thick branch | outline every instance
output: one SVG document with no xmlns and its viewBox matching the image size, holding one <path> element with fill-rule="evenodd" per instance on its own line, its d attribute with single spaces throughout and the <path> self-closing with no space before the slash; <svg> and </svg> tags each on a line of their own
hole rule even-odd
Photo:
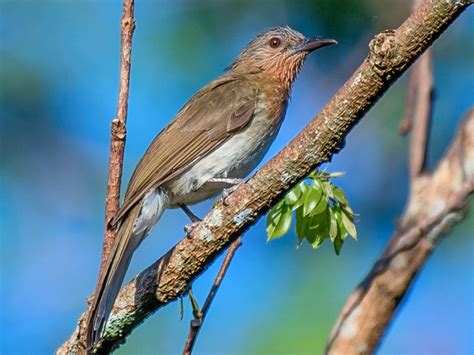
<svg viewBox="0 0 474 355">
<path fill-rule="evenodd" d="M 127 335 L 150 314 L 184 294 L 189 286 L 215 259 L 228 245 L 259 219 L 287 190 L 320 164 L 330 160 L 333 154 L 342 148 L 344 137 L 374 104 L 378 99 L 408 67 L 462 12 L 469 5 L 469 1 L 428 0 L 395 31 L 387 31 L 378 35 L 371 41 L 369 54 L 367 58 L 347 82 L 324 108 L 287 147 L 257 172 L 247 183 L 243 184 L 227 198 L 227 205 L 217 204 L 199 225 L 193 230 L 191 238 L 184 238 L 160 259 L 137 276 L 121 290 L 108 321 L 104 337 L 98 346 L 102 350 L 112 349 L 122 343 Z"/>
<path fill-rule="evenodd" d="M 337 321 L 327 349 L 327 354 L 371 354 L 376 348 L 403 297 L 441 237 L 458 221 L 463 217 L 470 197 L 474 192 L 474 119 L 474 110 L 471 110 L 466 118 L 453 143 L 433 174 L 419 177 L 413 181 L 413 187 L 408 206 L 397 230 L 386 249 L 361 284 L 352 292 Z"/>
</svg>

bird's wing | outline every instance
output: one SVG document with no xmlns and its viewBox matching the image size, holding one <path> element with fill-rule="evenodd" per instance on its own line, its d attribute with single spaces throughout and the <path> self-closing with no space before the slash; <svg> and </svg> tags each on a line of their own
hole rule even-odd
<svg viewBox="0 0 474 355">
<path fill-rule="evenodd" d="M 256 105 L 258 90 L 253 83 L 240 77 L 225 75 L 205 87 L 193 96 L 178 113 L 166 128 L 155 138 L 138 164 L 130 180 L 123 204 L 111 224 L 116 225 L 143 196 L 149 189 L 159 186 L 180 174 L 187 169 L 197 160 L 207 155 L 222 144 L 231 136 L 246 126 L 252 118 Z"/>
</svg>

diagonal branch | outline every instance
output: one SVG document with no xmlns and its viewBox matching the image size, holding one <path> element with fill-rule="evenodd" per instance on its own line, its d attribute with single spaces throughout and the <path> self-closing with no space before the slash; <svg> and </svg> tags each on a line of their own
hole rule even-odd
<svg viewBox="0 0 474 355">
<path fill-rule="evenodd" d="M 391 239 L 386 249 L 374 265 L 369 273 L 349 297 L 334 327 L 326 350 L 327 354 L 371 354 L 377 347 L 400 302 L 416 276 L 439 241 L 455 223 L 463 218 L 470 198 L 474 193 L 474 126 L 474 108 L 467 115 L 452 145 L 432 174 L 419 177 L 413 181 L 413 188 L 406 211 L 395 234 Z"/>
<path fill-rule="evenodd" d="M 395 81 L 415 60 L 469 5 L 471 1 L 426 0 L 420 8 L 415 12 L 395 31 L 386 31 L 376 36 L 370 43 L 368 56 L 348 81 L 322 110 L 288 146 L 262 168 L 247 182 L 243 184 L 227 198 L 227 205 L 217 204 L 193 231 L 190 238 L 184 238 L 166 254 L 123 287 L 113 309 L 102 340 L 98 345 L 100 351 L 107 351 L 119 346 L 130 332 L 148 316 L 159 308 L 175 300 L 186 291 L 190 283 L 202 273 L 228 245 L 259 219 L 286 191 L 320 164 L 330 160 L 333 154 L 342 149 L 344 137 Z"/>
<path fill-rule="evenodd" d="M 211 289 L 206 299 L 201 311 L 196 318 L 191 321 L 190 328 L 186 342 L 183 352 L 183 355 L 189 355 L 191 354 L 205 318 L 221 284 L 234 255 L 237 250 L 242 244 L 242 238 L 238 237 L 230 246 L 222 264 L 219 270 L 215 280 Z"/>
</svg>

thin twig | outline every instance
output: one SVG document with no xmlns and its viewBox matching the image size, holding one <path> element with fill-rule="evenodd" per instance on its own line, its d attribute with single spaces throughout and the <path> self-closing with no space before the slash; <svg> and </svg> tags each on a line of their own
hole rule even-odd
<svg viewBox="0 0 474 355">
<path fill-rule="evenodd" d="M 412 133 L 410 147 L 410 176 L 413 179 L 421 175 L 426 169 L 427 151 L 428 147 L 429 133 L 432 105 L 432 98 L 433 82 L 431 66 L 431 51 L 429 48 L 420 58 L 414 67 L 414 73 L 412 73 L 416 78 L 416 96 L 412 122 Z"/>
<path fill-rule="evenodd" d="M 111 123 L 110 146 L 108 176 L 105 206 L 105 227 L 101 258 L 96 288 L 104 270 L 105 265 L 116 237 L 116 231 L 109 227 L 109 223 L 115 215 L 119 208 L 120 189 L 126 136 L 126 123 L 127 119 L 130 75 L 132 41 L 133 33 L 135 28 L 134 15 L 134 0 L 123 0 L 123 10 L 121 23 L 120 73 L 118 99 L 116 112 L 116 116 Z M 81 316 L 78 325 L 79 331 L 74 333 L 74 337 L 68 340 L 68 342 L 58 349 L 57 354 L 76 353 L 85 353 L 84 328 L 87 317 Z"/>
<path fill-rule="evenodd" d="M 418 79 L 417 78 L 418 71 L 416 69 L 415 71 L 416 63 L 412 67 L 411 72 L 408 83 L 407 92 L 404 115 L 400 123 L 399 130 L 401 134 L 405 136 L 411 131 L 412 127 L 412 123 L 414 112 L 414 108 L 416 101 L 416 95 Z"/>
<path fill-rule="evenodd" d="M 197 338 L 202 327 L 203 323 L 211 305 L 213 300 L 215 297 L 224 277 L 236 251 L 242 244 L 242 238 L 238 237 L 230 246 L 228 250 L 224 260 L 219 270 L 215 280 L 200 312 L 197 317 L 190 322 L 190 327 L 186 343 L 183 351 L 183 355 L 189 355 L 191 354 Z"/>
<path fill-rule="evenodd" d="M 431 49 L 429 48 L 418 60 L 413 67 L 407 91 L 407 98 L 405 111 L 405 115 L 401 123 L 400 130 L 402 134 L 407 134 L 411 128 L 412 132 L 410 147 L 410 177 L 413 179 L 419 176 L 425 171 L 427 158 L 427 153 L 432 105 L 433 79 L 431 64 Z M 422 0 L 414 0 L 413 5 L 413 12 L 422 4 Z"/>
<path fill-rule="evenodd" d="M 123 0 L 123 12 L 121 22 L 121 40 L 119 89 L 116 116 L 112 121 L 111 128 L 109 168 L 105 209 L 105 231 L 98 280 L 100 280 L 103 270 L 111 249 L 116 237 L 116 230 L 110 227 L 109 223 L 115 215 L 119 208 L 120 191 L 123 163 L 126 134 L 126 125 L 128 109 L 129 86 L 131 61 L 132 39 L 135 27 L 134 14 L 134 0 Z"/>
</svg>

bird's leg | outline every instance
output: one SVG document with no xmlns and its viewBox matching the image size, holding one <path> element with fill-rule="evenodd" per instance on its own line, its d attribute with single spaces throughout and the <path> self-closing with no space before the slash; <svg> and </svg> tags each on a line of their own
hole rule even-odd
<svg viewBox="0 0 474 355">
<path fill-rule="evenodd" d="M 191 220 L 191 223 L 185 225 L 184 230 L 187 235 L 191 235 L 190 234 L 195 227 L 201 220 L 201 219 L 192 212 L 186 205 L 183 204 L 179 206 Z"/>
<path fill-rule="evenodd" d="M 245 180 L 240 178 L 212 178 L 208 180 L 208 182 L 213 183 L 223 183 L 231 185 L 230 187 L 224 189 L 221 196 L 222 203 L 227 206 L 226 200 L 229 195 L 234 191 L 236 190 L 239 185 L 245 182 Z"/>
</svg>

